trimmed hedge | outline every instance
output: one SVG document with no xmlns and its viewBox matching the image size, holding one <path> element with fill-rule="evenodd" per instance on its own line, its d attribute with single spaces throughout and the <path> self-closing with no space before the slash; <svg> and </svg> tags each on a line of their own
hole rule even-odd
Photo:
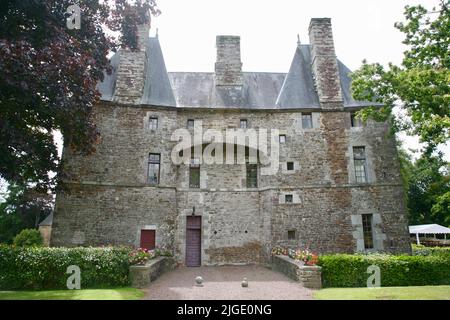
<svg viewBox="0 0 450 320">
<path fill-rule="evenodd" d="M 57 248 L 35 247 L 17 247 L 5 245 L 0 245 L 0 290 L 19 290 L 29 289 L 33 290 L 56 289 L 67 289 L 66 282 L 70 274 L 66 273 L 68 266 L 73 265 L 80 267 L 81 273 L 81 288 L 100 288 L 129 286 L 129 256 L 132 249 L 125 247 L 85 248 Z"/>
<path fill-rule="evenodd" d="M 381 286 L 412 286 L 435 285 L 450 285 L 450 254 L 441 254 L 425 256 L 420 256 L 376 254 L 368 255 L 356 254 L 352 255 L 348 254 L 337 254 L 320 256 L 318 265 L 322 266 L 322 277 L 323 287 L 367 287 L 367 280 L 370 275 L 367 271 L 367 267 L 371 265 L 376 265 L 380 267 L 381 275 Z"/>
</svg>

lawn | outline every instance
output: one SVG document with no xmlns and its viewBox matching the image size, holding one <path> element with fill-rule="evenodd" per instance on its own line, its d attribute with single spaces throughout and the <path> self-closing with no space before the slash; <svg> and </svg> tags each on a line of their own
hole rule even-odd
<svg viewBox="0 0 450 320">
<path fill-rule="evenodd" d="M 62 290 L 40 291 L 0 291 L 0 300 L 135 300 L 142 299 L 144 295 L 144 291 L 134 288 L 118 288 L 114 289 L 97 289 L 75 290 Z"/>
<path fill-rule="evenodd" d="M 314 293 L 314 298 L 320 300 L 450 300 L 450 286 L 411 286 L 409 287 L 387 287 L 368 289 L 370 288 L 329 288 L 320 290 Z"/>
</svg>

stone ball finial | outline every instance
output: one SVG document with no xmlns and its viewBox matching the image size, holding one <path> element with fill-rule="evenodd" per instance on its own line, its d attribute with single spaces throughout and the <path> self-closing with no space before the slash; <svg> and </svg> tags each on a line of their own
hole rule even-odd
<svg viewBox="0 0 450 320">
<path fill-rule="evenodd" d="M 196 286 L 203 286 L 203 278 L 201 276 L 198 276 L 195 278 Z"/>
<path fill-rule="evenodd" d="M 245 288 L 248 287 L 248 282 L 247 278 L 244 277 L 242 282 L 241 285 L 241 286 Z"/>
</svg>

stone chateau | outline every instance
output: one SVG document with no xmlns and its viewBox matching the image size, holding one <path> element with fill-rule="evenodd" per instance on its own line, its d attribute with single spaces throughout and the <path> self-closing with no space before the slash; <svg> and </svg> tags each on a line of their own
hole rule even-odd
<svg viewBox="0 0 450 320">
<path fill-rule="evenodd" d="M 94 154 L 82 157 L 66 147 L 63 152 L 68 192 L 57 194 L 51 241 L 53 246 L 128 245 L 171 250 L 179 263 L 189 266 L 244 263 L 265 263 L 269 257 L 271 248 L 276 245 L 307 248 L 319 253 L 376 251 L 409 252 L 410 248 L 405 205 L 395 141 L 386 123 L 362 122 L 353 116 L 355 111 L 377 104 L 353 99 L 350 93 L 350 70 L 336 58 L 330 18 L 311 19 L 309 30 L 310 44 L 297 44 L 289 73 L 243 72 L 240 54 L 240 38 L 236 36 L 216 36 L 217 56 L 214 73 L 186 72 L 167 72 L 158 37 L 149 37 L 149 25 L 139 26 L 139 51 L 121 50 L 111 58 L 115 70 L 98 86 L 103 100 L 94 109 L 95 120 L 102 138 Z M 171 138 L 174 131 L 181 128 L 192 132 L 201 124 L 203 131 L 214 129 L 224 133 L 226 129 L 278 129 L 279 169 L 275 174 L 262 174 L 263 163 L 208 164 L 193 156 L 188 163 L 174 164 L 171 154 L 178 142 Z M 186 154 L 196 147 L 194 142 L 179 154 Z M 260 160 L 264 155 L 262 150 L 257 150 Z"/>
</svg>

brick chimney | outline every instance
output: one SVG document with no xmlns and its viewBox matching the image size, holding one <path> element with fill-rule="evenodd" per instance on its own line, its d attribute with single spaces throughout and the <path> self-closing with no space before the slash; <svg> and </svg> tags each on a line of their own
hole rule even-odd
<svg viewBox="0 0 450 320">
<path fill-rule="evenodd" d="M 310 23 L 309 30 L 309 34 L 311 49 L 312 69 L 321 106 L 325 109 L 339 109 L 343 108 L 343 98 L 342 98 L 339 72 L 332 33 L 331 18 L 313 18 Z"/>
<path fill-rule="evenodd" d="M 150 16 L 148 12 L 148 23 L 139 25 L 137 30 L 138 38 L 138 46 L 136 50 L 132 51 L 128 48 L 119 50 L 119 54 L 120 56 L 115 90 L 114 101 L 131 104 L 139 104 L 143 95 L 145 79 L 146 77 L 147 52 L 146 48 L 148 42 L 150 26 Z"/>
<path fill-rule="evenodd" d="M 215 82 L 216 86 L 242 86 L 243 82 L 241 57 L 240 50 L 240 36 L 230 36 L 218 35 L 216 39 L 217 56 L 215 66 Z"/>
</svg>

